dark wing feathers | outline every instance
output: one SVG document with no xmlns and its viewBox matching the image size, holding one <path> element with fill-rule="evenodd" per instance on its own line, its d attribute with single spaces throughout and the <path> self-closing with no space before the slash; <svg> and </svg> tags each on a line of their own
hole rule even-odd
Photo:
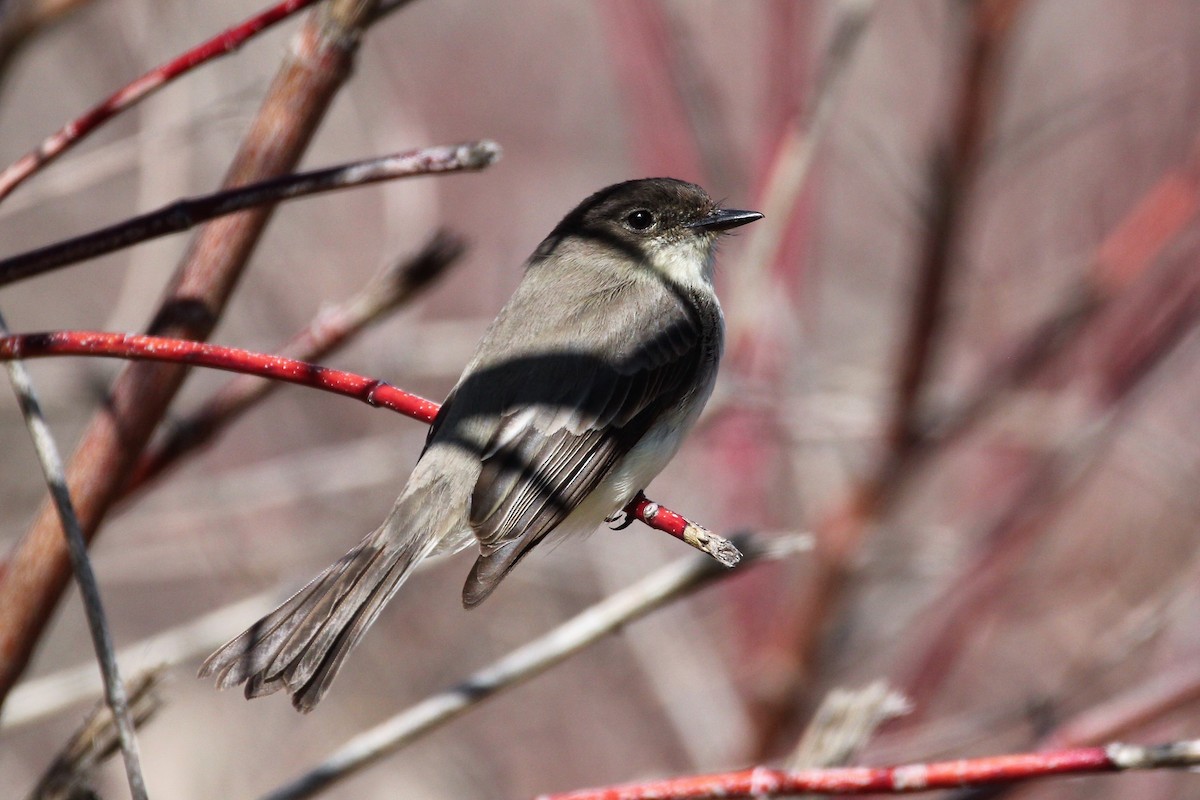
<svg viewBox="0 0 1200 800">
<path fill-rule="evenodd" d="M 483 453 L 481 472 L 472 494 L 470 524 L 481 544 L 483 555 L 470 576 L 464 598 L 469 606 L 481 601 L 529 549 L 561 523 L 599 484 L 661 414 L 682 401 L 694 384 L 706 351 L 699 321 L 675 307 L 675 314 L 659 320 L 661 328 L 643 339 L 644 344 L 619 361 L 587 361 L 588 369 L 562 370 L 563 380 L 575 382 L 558 388 L 554 403 L 519 405 L 502 412 L 502 419 Z"/>
</svg>

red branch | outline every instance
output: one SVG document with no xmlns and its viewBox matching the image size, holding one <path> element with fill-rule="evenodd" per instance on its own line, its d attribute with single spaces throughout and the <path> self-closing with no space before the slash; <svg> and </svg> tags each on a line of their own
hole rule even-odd
<svg viewBox="0 0 1200 800">
<path fill-rule="evenodd" d="M 95 130 L 110 118 L 147 96 L 178 76 L 204 63 L 232 52 L 258 33 L 312 4 L 318 0 L 284 0 L 166 63 L 156 67 L 130 83 L 46 139 L 38 146 L 0 173 L 0 201 L 30 176 Z"/>
<path fill-rule="evenodd" d="M 306 386 L 357 399 L 370 405 L 390 409 L 427 424 L 432 422 L 440 408 L 439 404 L 397 388 L 382 381 L 293 359 L 200 342 L 137 334 L 78 331 L 56 331 L 0 337 L 0 361 L 55 356 L 91 356 L 188 364 L 259 376 Z M 629 516 L 695 546 L 700 546 L 690 538 L 699 528 L 677 513 L 649 500 L 640 493 L 625 510 Z M 726 563 L 718 553 L 713 556 Z"/>
<path fill-rule="evenodd" d="M 1053 776 L 1115 772 L 1131 769 L 1193 767 L 1200 753 L 1200 743 L 1192 741 L 1149 747 L 1114 744 L 1107 746 L 882 767 L 848 767 L 787 771 L 762 767 L 735 772 L 676 778 L 636 784 L 540 796 L 539 800 L 702 800 L 706 798 L 773 798 L 805 793 L 848 795 L 910 793 L 996 784 Z"/>
</svg>

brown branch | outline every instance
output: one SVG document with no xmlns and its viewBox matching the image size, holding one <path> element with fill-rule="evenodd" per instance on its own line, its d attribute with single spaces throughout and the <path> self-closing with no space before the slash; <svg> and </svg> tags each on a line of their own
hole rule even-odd
<svg viewBox="0 0 1200 800">
<path fill-rule="evenodd" d="M 292 172 L 339 88 L 349 76 L 363 26 L 376 4 L 354 0 L 332 0 L 331 4 L 311 14 L 297 36 L 225 179 L 225 186 L 231 188 Z M 94 417 L 82 437 L 68 472 L 68 484 L 86 536 L 94 536 L 187 372 L 179 365 L 132 364 L 117 378 L 105 409 Z M 210 334 L 271 216 L 272 208 L 259 208 L 217 220 L 205 227 L 193 240 L 150 328 L 157 333 L 201 340 Z M 18 543 L 0 583 L 0 700 L 6 696 L 21 674 L 70 577 L 69 563 L 54 510 L 44 503 L 30 528 Z"/>
</svg>

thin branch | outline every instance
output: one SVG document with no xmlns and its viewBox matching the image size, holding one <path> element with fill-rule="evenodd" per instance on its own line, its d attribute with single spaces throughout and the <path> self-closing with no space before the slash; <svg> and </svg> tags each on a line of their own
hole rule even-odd
<svg viewBox="0 0 1200 800">
<path fill-rule="evenodd" d="M 1125 735 L 1129 731 L 1146 726 L 1164 716 L 1200 701 L 1200 665 L 1188 659 L 1175 668 L 1137 680 L 1124 692 L 1108 696 L 1101 702 L 1063 721 L 1042 743 L 1048 749 L 1085 745 Z"/>
<path fill-rule="evenodd" d="M 439 409 L 439 404 L 393 387 L 379 380 L 292 359 L 209 343 L 137 334 L 77 331 L 57 331 L 46 333 L 16 334 L 0 338 L 0 360 L 21 359 L 69 355 L 120 358 L 130 360 L 185 364 L 248 374 L 301 385 L 355 398 L 370 405 L 388 408 L 427 424 L 432 422 Z"/>
<path fill-rule="evenodd" d="M 105 698 L 114 718 L 131 794 L 134 800 L 146 800 L 147 793 L 141 769 L 138 744 L 125 690 L 114 655 L 112 638 L 104 612 L 98 584 L 88 556 L 86 542 L 67 487 L 62 459 L 43 415 L 28 371 L 19 359 L 8 360 L 6 365 L 65 536 L 72 569 L 79 588 L 97 660 L 103 677 Z M 0 314 L 0 335 L 9 333 L 4 318 Z"/>
<path fill-rule="evenodd" d="M 829 795 L 902 794 L 1016 782 L 1059 776 L 1072 776 L 1133 770 L 1189 769 L 1200 765 L 1200 739 L 1153 746 L 1111 744 L 1107 746 L 882 767 L 853 767 L 790 771 L 762 767 L 736 772 L 678 778 L 637 784 L 540 796 L 539 800 L 706 800 L 718 798 L 785 798 L 803 792 Z"/>
<path fill-rule="evenodd" d="M 235 51 L 248 39 L 317 1 L 313 0 L 284 0 L 164 64 L 158 66 L 125 86 L 93 108 L 46 139 L 38 146 L 0 173 L 0 202 L 29 177 L 79 142 L 118 113 L 129 108 L 172 80 L 202 64 Z"/>
<path fill-rule="evenodd" d="M 666 532 L 715 559 L 726 567 L 734 567 L 743 556 L 734 543 L 688 520 L 679 514 L 648 499 L 643 493 L 639 492 L 626 508 L 625 513 L 640 520 L 651 527 Z"/>
<path fill-rule="evenodd" d="M 268 794 L 263 800 L 296 800 L 310 796 L 374 763 L 500 692 L 527 681 L 629 623 L 720 578 L 734 573 L 720 568 L 711 558 L 690 558 L 677 560 L 587 609 L 541 637 L 522 646 L 452 688 L 428 698 L 354 738 L 316 768 Z M 745 565 L 788 557 L 809 547 L 808 536 L 794 536 L 765 541 L 749 537 L 739 540 L 746 552 Z"/>
<path fill-rule="evenodd" d="M 453 145 L 428 147 L 309 172 L 288 175 L 203 196 L 176 201 L 167 206 L 82 235 L 0 260 L 0 286 L 122 249 L 163 236 L 187 230 L 215 218 L 289 199 L 400 178 L 448 172 L 481 170 L 494 163 L 500 156 L 499 144 L 486 140 Z"/>
<path fill-rule="evenodd" d="M 303 361 L 315 362 L 335 351 L 354 336 L 386 314 L 415 298 L 463 254 L 466 243 L 457 236 L 441 230 L 415 255 L 397 263 L 378 276 L 352 298 L 336 306 L 321 310 L 316 318 L 280 350 L 280 354 Z M 220 389 L 199 409 L 187 418 L 171 423 L 167 436 L 160 442 L 152 445 L 140 461 L 122 493 L 127 497 L 158 477 L 185 456 L 206 445 L 243 413 L 275 391 L 281 384 L 247 375 L 236 377 Z"/>
<path fill-rule="evenodd" d="M 0 337 L 0 360 L 7 360 L 69 355 L 105 357 L 194 365 L 270 378 L 354 398 L 373 406 L 384 407 L 428 424 L 435 418 L 440 407 L 437 403 L 404 391 L 378 380 L 293 359 L 195 341 L 135 334 L 75 331 L 44 332 Z M 726 567 L 735 565 L 742 556 L 734 544 L 639 494 L 625 509 L 626 514 L 657 530 L 663 531 L 708 554 Z"/>
</svg>

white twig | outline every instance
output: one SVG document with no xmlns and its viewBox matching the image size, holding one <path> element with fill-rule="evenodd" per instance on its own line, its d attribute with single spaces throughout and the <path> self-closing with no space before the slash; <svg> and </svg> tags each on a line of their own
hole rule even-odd
<svg viewBox="0 0 1200 800">
<path fill-rule="evenodd" d="M 435 694 L 353 739 L 314 769 L 265 796 L 264 800 L 297 800 L 311 796 L 397 750 L 499 692 L 529 680 L 623 626 L 723 576 L 734 575 L 748 564 L 787 557 L 810 547 L 810 537 L 792 536 L 767 542 L 748 538 L 739 543 L 745 555 L 739 567 L 731 570 L 707 556 L 685 558 L 668 565 L 594 605 L 543 636 L 524 645 L 448 690 Z"/>
<path fill-rule="evenodd" d="M 103 610 L 99 589 L 88 558 L 86 542 L 68 491 L 61 457 L 40 409 L 29 373 L 21 360 L 5 362 L 48 486 L 63 527 L 73 571 L 79 588 L 105 687 L 105 698 L 114 718 L 131 793 L 134 800 L 146 800 L 147 793 L 140 765 L 139 751 L 133 722 L 130 715 L 125 687 L 121 681 L 113 652 L 112 638 Z M 0 336 L 9 334 L 4 318 L 0 314 Z"/>
</svg>

